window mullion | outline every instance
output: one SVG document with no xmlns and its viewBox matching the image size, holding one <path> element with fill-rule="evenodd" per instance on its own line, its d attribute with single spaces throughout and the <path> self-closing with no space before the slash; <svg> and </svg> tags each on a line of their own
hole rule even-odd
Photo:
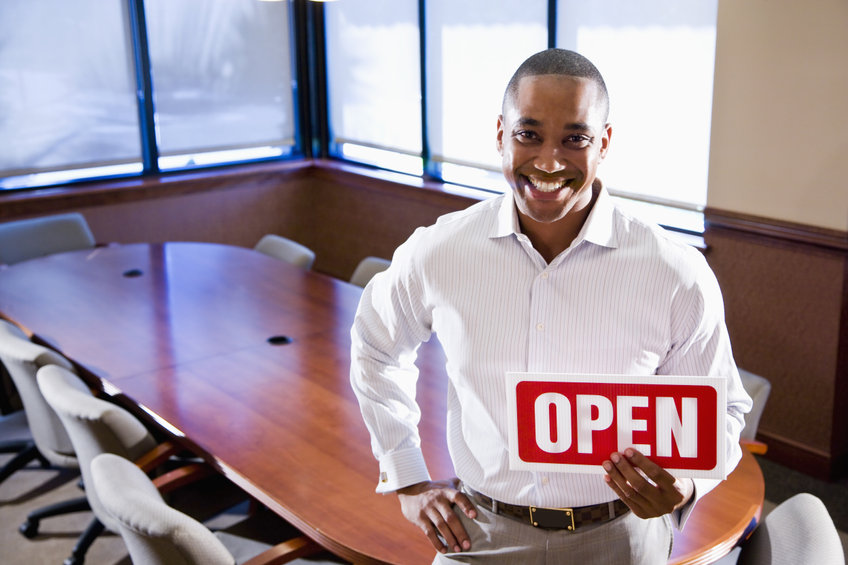
<svg viewBox="0 0 848 565">
<path fill-rule="evenodd" d="M 141 138 L 143 169 L 144 173 L 159 173 L 159 152 L 156 140 L 155 110 L 153 96 L 152 78 L 144 4 L 144 0 L 129 0 L 130 25 L 136 77 L 139 123 L 139 129 Z"/>
</svg>

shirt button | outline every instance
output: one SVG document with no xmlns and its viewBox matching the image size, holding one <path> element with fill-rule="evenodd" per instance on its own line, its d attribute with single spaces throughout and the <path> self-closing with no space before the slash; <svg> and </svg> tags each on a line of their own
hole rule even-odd
<svg viewBox="0 0 848 565">
<path fill-rule="evenodd" d="M 543 331 L 544 329 L 544 324 L 542 323 L 538 323 L 536 327 L 537 330 L 539 331 Z"/>
<path fill-rule="evenodd" d="M 546 477 L 542 477 L 541 481 L 542 485 L 547 485 L 549 484 L 549 480 L 548 477 L 544 476 Z"/>
<path fill-rule="evenodd" d="M 548 279 L 549 275 L 549 273 L 547 272 L 543 272 L 541 276 L 542 279 Z"/>
</svg>

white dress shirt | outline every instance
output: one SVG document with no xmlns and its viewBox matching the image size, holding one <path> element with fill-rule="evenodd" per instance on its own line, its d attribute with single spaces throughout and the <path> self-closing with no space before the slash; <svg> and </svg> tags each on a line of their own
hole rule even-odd
<svg viewBox="0 0 848 565">
<path fill-rule="evenodd" d="M 606 502 L 616 498 L 600 474 L 547 473 L 509 470 L 505 375 L 508 371 L 640 375 L 713 375 L 727 377 L 726 463 L 729 471 L 740 461 L 739 434 L 752 402 L 741 386 L 725 326 L 723 302 L 716 279 L 699 251 L 670 238 L 663 229 L 631 217 L 615 206 L 605 189 L 601 188 L 594 206 L 575 242 L 548 265 L 521 231 L 511 193 L 496 197 L 442 217 L 432 226 L 418 229 L 395 253 L 390 269 L 376 276 L 364 291 L 352 330 L 351 381 L 372 439 L 372 448 L 381 468 L 377 492 L 388 492 L 429 479 L 417 429 L 420 411 L 415 401 L 417 347 L 435 332 L 445 351 L 449 378 L 447 411 L 448 448 L 458 477 L 470 487 L 505 503 L 551 507 L 575 507 Z M 695 499 L 713 488 L 718 481 L 697 479 Z M 677 515 L 678 527 L 686 517 Z"/>
</svg>

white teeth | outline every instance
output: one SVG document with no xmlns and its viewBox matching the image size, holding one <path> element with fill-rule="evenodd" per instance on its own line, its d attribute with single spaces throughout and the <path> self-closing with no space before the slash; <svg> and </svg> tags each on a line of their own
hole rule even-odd
<svg viewBox="0 0 848 565">
<path fill-rule="evenodd" d="M 530 178 L 530 181 L 536 189 L 542 192 L 553 192 L 563 187 L 566 183 L 566 181 L 552 182 L 547 182 L 536 179 Z"/>
</svg>

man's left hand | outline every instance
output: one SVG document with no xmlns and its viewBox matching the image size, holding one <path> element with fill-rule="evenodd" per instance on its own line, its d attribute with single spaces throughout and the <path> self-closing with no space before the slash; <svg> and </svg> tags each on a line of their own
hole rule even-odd
<svg viewBox="0 0 848 565">
<path fill-rule="evenodd" d="M 622 453 L 615 452 L 602 464 L 607 473 L 604 477 L 608 485 L 631 510 L 640 518 L 651 518 L 670 513 L 687 503 L 694 493 L 694 484 L 691 479 L 679 480 L 634 449 L 628 448 Z"/>
</svg>

